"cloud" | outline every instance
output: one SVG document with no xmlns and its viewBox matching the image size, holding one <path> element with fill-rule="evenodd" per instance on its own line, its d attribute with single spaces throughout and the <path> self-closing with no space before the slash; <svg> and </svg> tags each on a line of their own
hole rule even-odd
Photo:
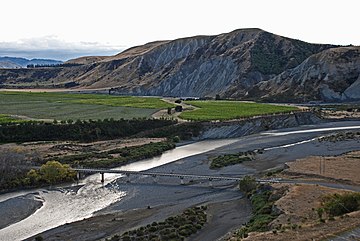
<svg viewBox="0 0 360 241">
<path fill-rule="evenodd" d="M 33 38 L 23 39 L 13 42 L 0 42 L 0 56 L 22 57 L 31 59 L 34 58 L 46 58 L 62 60 L 66 60 L 78 57 L 85 56 L 103 56 L 101 55 L 107 56 L 116 54 L 120 52 L 125 49 L 125 46 L 116 46 L 105 43 L 93 42 L 70 42 L 64 41 L 60 39 L 55 36 L 47 36 L 39 38 Z"/>
</svg>

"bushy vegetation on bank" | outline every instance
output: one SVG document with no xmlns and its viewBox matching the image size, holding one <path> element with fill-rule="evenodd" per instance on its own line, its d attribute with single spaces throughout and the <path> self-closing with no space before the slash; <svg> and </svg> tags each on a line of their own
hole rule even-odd
<svg viewBox="0 0 360 241">
<path fill-rule="evenodd" d="M 44 164 L 38 170 L 32 169 L 30 171 L 26 171 L 26 169 L 18 171 L 19 172 L 14 173 L 9 177 L 5 179 L 0 179 L 0 191 L 4 191 L 24 187 L 36 187 L 44 185 L 63 183 L 62 182 L 74 181 L 76 177 L 76 173 L 71 169 L 69 165 L 64 165 L 56 161 L 49 161 Z"/>
<path fill-rule="evenodd" d="M 76 177 L 76 172 L 71 169 L 69 165 L 65 164 L 62 164 L 56 161 L 49 161 L 47 162 L 41 166 L 39 170 L 32 169 L 27 173 L 27 177 L 24 180 L 25 184 L 28 184 L 33 185 L 45 183 L 46 184 L 54 184 L 66 181 L 73 181 Z"/>
<path fill-rule="evenodd" d="M 255 153 L 251 151 L 247 152 L 240 152 L 236 154 L 225 154 L 217 157 L 212 160 L 210 166 L 211 169 L 215 169 L 224 167 L 232 165 L 240 164 L 245 161 L 252 161 L 253 157 L 253 156 Z"/>
<path fill-rule="evenodd" d="M 119 166 L 160 155 L 164 152 L 171 149 L 175 148 L 175 144 L 166 140 L 165 142 L 161 142 L 151 143 L 139 146 L 127 147 L 115 149 L 109 151 L 101 152 L 91 152 L 83 154 L 63 156 L 58 158 L 52 158 L 62 163 L 69 164 L 75 166 L 79 166 L 95 168 L 110 168 Z"/>
<path fill-rule="evenodd" d="M 248 236 L 248 233 L 257 231 L 258 232 L 262 232 L 270 230 L 269 224 L 280 214 L 274 213 L 272 208 L 274 203 L 283 195 L 274 195 L 274 191 L 272 187 L 266 184 L 257 185 L 254 178 L 249 177 L 245 177 L 240 183 L 240 190 L 244 191 L 249 197 L 253 208 L 252 216 L 248 223 L 236 232 L 235 235 L 238 238 L 244 238 Z"/>
<path fill-rule="evenodd" d="M 346 131 L 348 132 L 343 132 L 332 134 L 325 136 L 319 137 L 318 140 L 320 142 L 326 141 L 333 142 L 344 141 L 349 140 L 353 140 L 360 139 L 360 133 L 358 130 L 357 132 L 353 131 Z"/>
<path fill-rule="evenodd" d="M 146 226 L 141 227 L 137 229 L 128 231 L 121 235 L 116 235 L 106 240 L 111 241 L 125 241 L 138 240 L 161 241 L 166 241 L 170 240 L 175 241 L 181 241 L 195 233 L 203 227 L 207 220 L 206 210 L 206 206 L 203 206 L 186 209 L 181 215 L 173 216 L 168 218 L 162 222 L 154 222 Z"/>
<path fill-rule="evenodd" d="M 325 214 L 330 218 L 332 218 L 336 216 L 340 216 L 344 214 L 360 210 L 360 193 L 346 193 L 342 194 L 338 194 L 328 195 L 324 197 L 322 203 L 321 208 L 317 209 L 320 219 L 324 218 L 323 217 L 323 213 L 327 213 Z"/>
<path fill-rule="evenodd" d="M 9 154 L 0 156 L 0 192 L 18 188 L 31 187 L 46 185 L 75 180 L 75 172 L 72 172 L 70 166 L 75 167 L 79 166 L 97 168 L 110 168 L 119 166 L 160 155 L 166 151 L 175 148 L 175 144 L 169 141 L 165 141 L 136 146 L 120 148 L 102 152 L 91 152 L 74 155 L 70 155 L 57 157 L 53 157 L 43 160 L 36 156 L 35 161 L 26 161 L 26 157 L 21 154 Z M 41 169 L 28 171 L 33 166 L 38 166 L 42 164 Z"/>
<path fill-rule="evenodd" d="M 79 120 L 75 121 L 70 120 L 66 122 L 56 123 L 40 123 L 28 122 L 17 124 L 5 124 L 0 126 L 0 143 L 38 141 L 60 141 L 65 140 L 82 141 L 86 142 L 111 139 L 127 137 L 131 136 L 146 130 L 150 130 L 175 124 L 175 122 L 171 120 L 140 119 L 126 120 L 122 120 L 104 119 L 106 120 L 90 121 L 81 121 Z"/>
</svg>

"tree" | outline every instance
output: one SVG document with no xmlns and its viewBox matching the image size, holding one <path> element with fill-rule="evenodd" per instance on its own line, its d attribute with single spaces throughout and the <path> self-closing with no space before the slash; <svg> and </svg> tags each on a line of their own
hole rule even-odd
<svg viewBox="0 0 360 241">
<path fill-rule="evenodd" d="M 70 165 L 64 164 L 64 165 L 59 162 L 55 161 L 48 161 L 47 163 L 41 166 L 40 171 L 41 177 L 47 182 L 51 184 L 53 184 L 63 180 L 70 180 L 74 178 L 76 174 L 75 173 L 69 166 Z"/>
<path fill-rule="evenodd" d="M 239 183 L 239 189 L 243 192 L 247 193 L 247 194 L 252 192 L 252 191 L 256 189 L 257 185 L 256 180 L 254 177 L 249 176 L 245 176 Z"/>
<path fill-rule="evenodd" d="M 178 105 L 175 107 L 175 111 L 178 112 L 182 112 L 183 111 L 183 107 L 180 105 Z"/>
<path fill-rule="evenodd" d="M 37 183 L 39 181 L 40 177 L 37 171 L 33 169 L 32 169 L 27 173 L 27 177 L 30 179 L 30 183 L 33 184 Z"/>
<path fill-rule="evenodd" d="M 216 94 L 215 100 L 220 100 L 221 98 L 219 94 Z"/>
</svg>

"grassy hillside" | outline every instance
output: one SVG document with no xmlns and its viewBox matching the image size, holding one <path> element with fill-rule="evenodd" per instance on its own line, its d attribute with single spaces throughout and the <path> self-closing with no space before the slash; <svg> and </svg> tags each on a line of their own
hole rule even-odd
<svg viewBox="0 0 360 241">
<path fill-rule="evenodd" d="M 234 101 L 187 101 L 187 103 L 199 108 L 192 111 L 181 113 L 180 117 L 184 119 L 193 120 L 205 121 L 214 120 L 225 120 L 262 115 L 266 114 L 279 113 L 290 112 L 298 109 L 295 107 L 284 106 L 265 104 L 253 103 Z"/>
<path fill-rule="evenodd" d="M 45 93 L 13 92 L 0 92 L 0 114 L 17 115 L 37 119 L 55 119 L 59 120 L 78 119 L 100 119 L 111 118 L 118 119 L 122 118 L 126 119 L 148 117 L 159 109 L 170 107 L 171 105 L 157 98 L 135 97 L 88 94 Z"/>
</svg>

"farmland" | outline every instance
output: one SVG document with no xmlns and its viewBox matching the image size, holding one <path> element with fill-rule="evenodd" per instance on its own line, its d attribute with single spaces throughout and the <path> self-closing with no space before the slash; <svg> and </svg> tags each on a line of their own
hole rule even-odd
<svg viewBox="0 0 360 241">
<path fill-rule="evenodd" d="M 24 121 L 16 118 L 14 118 L 8 115 L 0 114 L 0 124 L 7 123 L 19 123 Z"/>
<path fill-rule="evenodd" d="M 262 115 L 276 113 L 281 113 L 294 111 L 299 109 L 294 107 L 275 105 L 255 103 L 242 102 L 236 101 L 186 101 L 186 103 L 194 106 L 199 108 L 194 110 L 182 113 L 180 117 L 184 119 L 200 121 L 220 120 L 224 120 L 237 119 L 247 117 Z"/>
<path fill-rule="evenodd" d="M 155 112 L 160 109 L 171 107 L 172 105 L 163 101 L 158 98 L 134 97 L 126 96 L 116 96 L 89 94 L 46 93 L 14 92 L 0 92 L 0 114 L 15 115 L 25 118 L 32 119 L 57 119 L 55 120 L 81 119 L 85 120 L 90 119 L 100 119 L 111 118 L 118 119 L 122 118 L 126 119 L 150 117 Z"/>
</svg>

